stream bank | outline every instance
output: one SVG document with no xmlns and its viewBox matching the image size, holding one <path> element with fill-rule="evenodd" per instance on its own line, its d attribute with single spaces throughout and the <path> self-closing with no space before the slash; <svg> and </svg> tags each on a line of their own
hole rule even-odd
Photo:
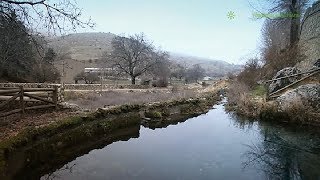
<svg viewBox="0 0 320 180">
<path fill-rule="evenodd" d="M 23 171 L 27 168 L 34 169 L 37 164 L 38 168 L 37 173 L 41 174 L 47 170 L 45 164 L 56 167 L 74 158 L 75 154 L 80 153 L 84 153 L 88 149 L 92 149 L 92 144 L 96 144 L 100 141 L 104 145 L 112 142 L 137 136 L 141 124 L 146 127 L 151 128 L 165 127 L 169 125 L 184 121 L 190 118 L 207 112 L 215 104 L 221 99 L 216 93 L 206 93 L 203 97 L 177 100 L 168 102 L 136 105 L 123 105 L 106 109 L 102 108 L 93 113 L 83 116 L 75 116 L 44 127 L 31 127 L 24 130 L 16 136 L 0 142 L 0 176 L 6 177 L 10 175 L 8 179 L 16 178 L 16 176 L 20 177 L 19 172 Z M 52 158 L 52 162 L 41 162 L 45 159 L 48 159 L 48 157 Z M 44 164 L 39 170 L 38 164 Z M 12 169 L 12 164 L 16 164 L 14 169 Z"/>
</svg>

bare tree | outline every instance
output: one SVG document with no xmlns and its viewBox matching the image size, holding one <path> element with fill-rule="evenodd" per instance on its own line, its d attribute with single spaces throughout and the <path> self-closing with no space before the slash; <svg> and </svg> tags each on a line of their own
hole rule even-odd
<svg viewBox="0 0 320 180">
<path fill-rule="evenodd" d="M 167 53 L 160 50 L 156 50 L 152 43 L 147 40 L 142 32 L 141 34 L 136 34 L 132 36 L 126 37 L 122 37 L 118 36 L 113 39 L 112 44 L 112 52 L 103 54 L 103 59 L 110 63 L 112 67 L 118 69 L 118 71 L 130 76 L 132 85 L 136 83 L 136 77 L 140 76 L 148 71 L 159 62 L 164 59 L 167 55 Z"/>
<path fill-rule="evenodd" d="M 186 67 L 180 64 L 173 64 L 171 75 L 170 77 L 172 77 L 176 78 L 180 80 L 186 76 Z"/>
<path fill-rule="evenodd" d="M 205 69 L 200 66 L 199 64 L 196 64 L 191 67 L 192 68 L 187 69 L 186 76 L 186 81 L 187 83 L 192 82 L 196 82 L 205 76 Z"/>
<path fill-rule="evenodd" d="M 76 27 L 91 27 L 94 25 L 90 20 L 86 21 L 80 20 L 81 14 L 81 9 L 78 8 L 73 0 L 61 0 L 57 1 L 41 0 L 0 0 L 0 75 L 4 80 L 15 81 L 38 81 L 42 82 L 47 81 L 54 81 L 60 77 L 53 65 L 53 61 L 57 58 L 46 56 L 48 54 L 45 40 L 40 38 L 40 34 L 35 33 L 34 29 L 43 31 L 46 30 L 50 33 L 59 33 L 61 34 L 69 30 L 75 30 Z M 51 51 L 51 56 L 53 55 Z"/>
<path fill-rule="evenodd" d="M 15 13 L 11 13 L 10 17 L 0 16 L 0 74 L 1 78 L 11 81 L 27 81 L 30 77 L 30 73 L 32 72 L 32 68 L 36 62 L 34 56 L 33 48 L 28 37 L 25 32 L 27 30 L 23 23 L 18 18 Z"/>
<path fill-rule="evenodd" d="M 289 34 L 290 28 L 290 21 L 281 21 L 281 24 L 277 21 L 271 20 L 266 20 L 263 26 L 262 31 L 262 35 L 263 39 L 261 51 L 262 53 L 262 61 L 265 65 L 262 70 L 263 70 L 263 74 L 264 78 L 270 78 L 278 71 L 286 67 L 293 66 L 298 62 L 304 59 L 305 57 L 304 53 L 302 52 L 297 43 L 290 46 L 290 38 Z"/>
<path fill-rule="evenodd" d="M 303 14 L 306 8 L 306 6 L 309 2 L 309 0 L 276 0 L 275 3 L 274 7 L 269 10 L 272 12 L 280 12 L 289 13 L 290 25 L 290 36 L 289 34 L 290 40 L 290 46 L 293 46 L 298 42 L 299 38 L 300 21 Z"/>
<path fill-rule="evenodd" d="M 152 75 L 154 76 L 154 80 L 157 80 L 153 82 L 153 86 L 158 87 L 167 87 L 168 83 L 168 79 L 171 74 L 171 72 L 170 67 L 171 63 L 168 58 L 168 56 L 164 57 L 162 57 L 164 58 L 153 66 L 151 70 L 150 69 Z"/>
<path fill-rule="evenodd" d="M 299 61 L 303 60 L 304 56 L 298 45 L 299 38 L 300 34 L 300 23 L 306 9 L 313 0 L 274 0 L 272 1 L 259 1 L 260 5 L 260 8 L 255 8 L 262 16 L 259 17 L 263 18 L 263 17 L 267 18 L 264 23 L 262 30 L 263 41 L 262 44 L 262 59 L 264 66 L 261 70 L 263 71 L 261 75 L 265 78 L 270 78 L 278 71 L 283 68 L 290 66 L 294 66 Z M 264 10 L 257 10 L 259 9 L 263 9 L 264 6 Z"/>
<path fill-rule="evenodd" d="M 271 1 L 266 1 L 266 4 L 262 5 L 263 6 L 264 6 L 267 12 L 262 12 L 256 8 L 255 9 L 266 16 L 262 16 L 260 17 L 265 17 L 269 19 L 270 20 L 276 21 L 278 26 L 285 25 L 288 30 L 288 43 L 290 47 L 295 45 L 298 42 L 300 33 L 299 34 L 300 24 L 302 17 L 307 7 L 310 3 L 314 1 L 310 0 L 273 0 Z"/>
<path fill-rule="evenodd" d="M 79 20 L 82 14 L 82 10 L 78 8 L 73 0 L 61 0 L 57 1 L 41 0 L 0 0 L 0 16 L 2 16 L 10 18 L 10 14 L 13 12 L 23 21 L 28 29 L 39 28 L 44 28 L 48 30 L 48 32 L 57 32 L 62 33 L 69 30 L 75 30 L 77 26 L 84 27 L 93 27 L 94 25 L 90 19 L 86 21 Z"/>
</svg>

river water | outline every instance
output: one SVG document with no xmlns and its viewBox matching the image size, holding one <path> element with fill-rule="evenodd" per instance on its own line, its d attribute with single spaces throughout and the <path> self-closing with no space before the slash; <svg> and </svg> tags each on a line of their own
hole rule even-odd
<svg viewBox="0 0 320 180">
<path fill-rule="evenodd" d="M 135 179 L 144 180 L 157 179 L 161 180 L 166 179 L 186 180 L 190 179 L 235 179 L 239 180 L 276 179 L 320 179 L 320 137 L 315 130 L 299 127 L 292 128 L 264 123 L 252 122 L 227 114 L 222 103 L 217 105 L 207 113 L 178 124 L 153 130 L 140 126 L 139 138 L 131 138 L 127 141 L 118 141 L 99 149 L 95 149 L 66 163 L 63 167 L 41 177 L 41 179 L 64 179 L 68 180 L 91 179 Z"/>
</svg>

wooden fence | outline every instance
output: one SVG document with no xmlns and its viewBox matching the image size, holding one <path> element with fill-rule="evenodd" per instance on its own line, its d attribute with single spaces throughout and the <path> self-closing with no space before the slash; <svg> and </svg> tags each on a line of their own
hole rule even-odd
<svg viewBox="0 0 320 180">
<path fill-rule="evenodd" d="M 308 70 L 308 71 L 291 75 L 274 79 L 266 81 L 265 80 L 265 85 L 269 85 L 268 84 L 278 80 L 287 79 L 287 78 L 301 76 L 301 78 L 292 83 L 273 92 L 269 94 L 268 95 L 268 99 L 273 99 L 279 97 L 286 89 L 290 88 L 295 85 L 313 76 L 314 76 L 320 72 L 320 68 L 316 68 L 314 69 Z"/>
<path fill-rule="evenodd" d="M 0 117 L 4 117 L 12 114 L 22 112 L 20 113 L 24 114 L 26 110 L 32 110 L 45 108 L 49 108 L 53 107 L 58 108 L 58 86 L 54 86 L 53 88 L 25 88 L 21 85 L 19 88 L 9 87 L 4 87 L 0 88 Z"/>
</svg>

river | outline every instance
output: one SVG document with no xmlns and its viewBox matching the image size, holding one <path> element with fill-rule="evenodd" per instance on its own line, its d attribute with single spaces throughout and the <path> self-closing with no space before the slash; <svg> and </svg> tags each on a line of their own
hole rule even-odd
<svg viewBox="0 0 320 180">
<path fill-rule="evenodd" d="M 320 137 L 316 130 L 305 127 L 293 127 L 250 121 L 233 116 L 225 111 L 223 103 L 216 105 L 207 113 L 178 124 L 153 130 L 140 126 L 138 138 L 131 138 L 126 141 L 118 141 L 98 149 L 94 149 L 76 158 L 50 173 L 43 175 L 40 179 L 66 179 L 70 180 L 89 179 L 137 179 L 141 180 L 158 179 L 175 179 L 179 180 L 194 179 L 235 179 L 239 180 L 274 179 L 320 179 Z"/>
</svg>

